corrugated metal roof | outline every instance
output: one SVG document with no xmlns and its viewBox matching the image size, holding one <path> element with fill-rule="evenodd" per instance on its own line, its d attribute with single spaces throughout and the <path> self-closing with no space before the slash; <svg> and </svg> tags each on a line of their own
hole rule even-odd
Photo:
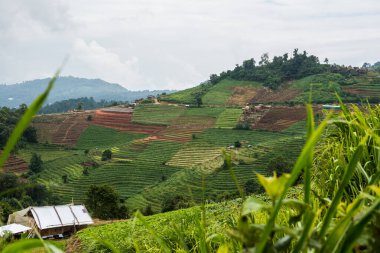
<svg viewBox="0 0 380 253">
<path fill-rule="evenodd" d="M 32 229 L 29 227 L 28 227 L 18 224 L 13 224 L 15 223 L 11 224 L 0 227 L 0 237 L 5 236 L 3 235 L 7 232 L 14 234 L 25 232 Z"/>
<path fill-rule="evenodd" d="M 46 229 L 51 228 L 68 226 L 77 225 L 84 225 L 93 224 L 93 221 L 84 205 L 62 205 L 60 206 L 56 206 L 34 207 L 30 207 L 30 210 L 39 229 Z"/>
</svg>

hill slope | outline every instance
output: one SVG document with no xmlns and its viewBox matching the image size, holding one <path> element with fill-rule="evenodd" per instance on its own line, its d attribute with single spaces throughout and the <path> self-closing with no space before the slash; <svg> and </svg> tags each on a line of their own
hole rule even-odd
<svg viewBox="0 0 380 253">
<path fill-rule="evenodd" d="M 90 79 L 71 77 L 60 77 L 56 82 L 54 88 L 49 96 L 47 103 L 51 103 L 62 100 L 74 98 L 87 97 L 92 97 L 98 101 L 102 99 L 106 100 L 127 101 L 133 101 L 140 98 L 143 98 L 149 95 L 156 95 L 165 92 L 170 93 L 171 91 L 164 90 L 162 91 L 130 91 L 119 85 L 111 83 L 98 79 Z M 11 85 L 0 85 L 0 106 L 16 107 L 23 103 L 30 104 L 45 88 L 50 79 L 46 78 L 47 79 L 39 79 Z"/>
</svg>

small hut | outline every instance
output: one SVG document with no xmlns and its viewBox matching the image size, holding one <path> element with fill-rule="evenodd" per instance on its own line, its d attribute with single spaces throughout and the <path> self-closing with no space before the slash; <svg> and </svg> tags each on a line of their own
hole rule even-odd
<svg viewBox="0 0 380 253">
<path fill-rule="evenodd" d="M 57 206 L 29 207 L 9 215 L 8 224 L 13 223 L 21 224 L 22 225 L 32 227 L 34 231 L 38 233 L 43 237 L 52 237 L 69 235 L 93 223 L 92 219 L 84 205 L 61 205 Z"/>
<path fill-rule="evenodd" d="M 0 237 L 2 237 L 7 234 L 11 234 L 14 238 L 21 238 L 21 234 L 22 234 L 31 230 L 31 228 L 18 224 L 13 224 L 15 223 L 3 226 L 0 227 Z"/>
</svg>

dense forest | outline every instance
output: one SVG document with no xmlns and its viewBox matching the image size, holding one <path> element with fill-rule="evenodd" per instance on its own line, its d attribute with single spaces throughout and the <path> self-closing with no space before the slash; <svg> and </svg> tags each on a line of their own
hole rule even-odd
<svg viewBox="0 0 380 253">
<path fill-rule="evenodd" d="M 12 109 L 5 107 L 0 108 L 0 149 L 4 147 L 15 126 L 21 117 L 27 109 L 27 106 L 24 104 L 17 109 Z M 16 148 L 22 146 L 25 142 L 33 143 L 37 143 L 37 135 L 36 131 L 33 127 L 29 126 L 23 134 L 22 138 L 18 143 Z"/>
</svg>

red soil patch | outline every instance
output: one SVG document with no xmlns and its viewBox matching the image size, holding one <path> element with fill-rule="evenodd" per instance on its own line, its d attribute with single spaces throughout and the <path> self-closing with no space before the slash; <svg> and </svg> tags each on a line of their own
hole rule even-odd
<svg viewBox="0 0 380 253">
<path fill-rule="evenodd" d="M 249 87 L 234 87 L 234 91 L 232 96 L 229 99 L 227 103 L 229 105 L 238 105 L 243 106 L 252 101 L 252 99 L 256 96 L 257 92 L 257 88 Z"/>
<path fill-rule="evenodd" d="M 269 110 L 253 127 L 253 129 L 262 129 L 274 131 L 279 131 L 284 130 L 289 127 L 293 124 L 302 120 L 305 120 L 307 117 L 306 109 L 303 107 L 274 107 Z"/>
<path fill-rule="evenodd" d="M 120 131 L 124 131 L 133 133 L 154 134 L 166 128 L 166 126 L 147 125 L 137 124 L 132 122 L 133 111 L 130 110 L 126 111 L 99 110 L 96 110 L 95 116 L 91 123 L 97 125 L 118 130 Z"/>
<path fill-rule="evenodd" d="M 2 169 L 3 169 L 4 172 L 21 173 L 23 173 L 27 171 L 28 169 L 28 165 L 24 160 L 19 158 L 14 155 L 11 155 L 6 162 Z M 0 153 L 1 155 L 1 151 Z"/>
<path fill-rule="evenodd" d="M 56 115 L 44 115 L 36 117 L 32 125 L 37 129 L 38 138 L 40 142 L 47 142 L 60 145 L 72 146 L 75 145 L 81 134 L 87 127 L 91 123 L 87 119 L 88 116 L 93 114 L 93 112 L 77 112 L 73 113 L 68 113 Z"/>
</svg>

